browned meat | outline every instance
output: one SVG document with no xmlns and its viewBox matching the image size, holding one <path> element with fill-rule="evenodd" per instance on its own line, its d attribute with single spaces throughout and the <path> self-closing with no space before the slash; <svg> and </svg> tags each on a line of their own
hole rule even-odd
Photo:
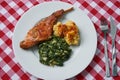
<svg viewBox="0 0 120 80">
<path fill-rule="evenodd" d="M 64 11 L 63 9 L 57 11 L 51 14 L 51 15 L 44 19 L 38 22 L 33 28 L 29 30 L 24 40 L 20 42 L 20 47 L 24 49 L 27 49 L 34 46 L 35 45 L 41 42 L 42 41 L 48 40 L 51 36 L 53 32 L 53 25 L 57 22 L 58 18 L 62 16 L 63 14 L 72 10 L 74 8 L 70 8 L 70 9 Z"/>
</svg>

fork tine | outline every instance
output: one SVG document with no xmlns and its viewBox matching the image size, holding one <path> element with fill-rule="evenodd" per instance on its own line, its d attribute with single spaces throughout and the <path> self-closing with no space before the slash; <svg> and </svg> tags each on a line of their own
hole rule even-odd
<svg viewBox="0 0 120 80">
<path fill-rule="evenodd" d="M 103 16 L 100 20 L 101 24 L 101 26 L 100 26 L 102 31 L 106 32 L 107 30 L 108 32 L 108 25 L 107 18 L 106 20 Z"/>
<path fill-rule="evenodd" d="M 108 23 L 106 19 L 106 18 L 103 17 L 99 20 L 101 20 L 101 25 L 107 25 Z"/>
</svg>

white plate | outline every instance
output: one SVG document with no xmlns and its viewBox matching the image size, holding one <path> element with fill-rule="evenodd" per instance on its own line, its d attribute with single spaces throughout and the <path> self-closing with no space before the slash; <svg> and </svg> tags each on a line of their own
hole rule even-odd
<svg viewBox="0 0 120 80">
<path fill-rule="evenodd" d="M 96 32 L 94 26 L 88 16 L 82 11 L 78 8 L 74 7 L 74 11 L 71 12 L 65 15 L 62 21 L 64 22 L 67 20 L 71 20 L 75 22 L 79 28 L 80 32 L 80 36 L 81 42 L 80 46 L 76 47 L 72 47 L 73 51 L 73 54 L 71 58 L 67 61 L 65 63 L 63 67 L 49 67 L 44 65 L 40 63 L 38 58 L 35 56 L 31 50 L 24 50 L 19 47 L 19 44 L 21 40 L 23 40 L 29 29 L 31 29 L 40 19 L 45 17 L 49 15 L 55 11 L 61 9 L 67 9 L 71 7 L 72 7 L 72 5 L 67 3 L 56 1 L 58 2 L 49 2 L 41 3 L 41 4 L 34 7 L 33 7 L 24 14 L 19 20 L 15 28 L 13 38 L 13 47 L 15 56 L 18 61 L 23 68 L 33 75 L 39 78 L 45 79 L 48 80 L 61 80 L 69 78 L 74 76 L 78 74 L 84 70 L 89 64 L 93 58 L 96 50 L 97 41 L 97 37 Z"/>
</svg>

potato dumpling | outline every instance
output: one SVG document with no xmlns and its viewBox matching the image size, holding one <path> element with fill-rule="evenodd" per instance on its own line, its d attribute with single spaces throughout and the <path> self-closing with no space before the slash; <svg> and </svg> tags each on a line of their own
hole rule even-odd
<svg viewBox="0 0 120 80">
<path fill-rule="evenodd" d="M 53 28 L 54 34 L 55 35 L 60 37 L 64 37 L 65 33 L 67 30 L 67 29 L 66 25 L 62 24 L 61 22 L 57 22 L 54 26 Z"/>
<path fill-rule="evenodd" d="M 64 39 L 65 37 L 66 42 L 70 45 L 78 45 L 79 43 L 79 35 L 74 32 L 76 31 L 70 30 L 72 31 L 68 31 L 65 36 Z"/>
<path fill-rule="evenodd" d="M 60 23 L 62 22 L 58 22 L 54 25 L 53 29 L 54 33 L 54 35 L 61 37 L 65 37 L 64 38 L 69 45 L 78 45 L 79 44 L 80 34 L 79 36 L 79 31 L 77 25 L 72 21 L 68 21 L 64 24 Z"/>
<path fill-rule="evenodd" d="M 68 31 L 66 33 L 65 37 L 64 37 L 66 41 L 69 45 L 78 45 L 79 43 L 80 36 L 79 35 L 79 31 L 77 25 L 72 21 L 68 21 L 64 24 L 67 26 Z"/>
</svg>

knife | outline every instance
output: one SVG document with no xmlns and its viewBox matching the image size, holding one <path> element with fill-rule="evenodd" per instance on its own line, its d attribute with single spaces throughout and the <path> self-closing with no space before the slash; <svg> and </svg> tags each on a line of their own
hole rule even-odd
<svg viewBox="0 0 120 80">
<path fill-rule="evenodd" d="M 114 21 L 112 17 L 110 17 L 110 24 L 111 30 L 110 34 L 111 32 L 112 42 L 112 74 L 113 76 L 117 76 L 117 69 L 116 60 L 116 56 L 115 43 L 115 39 L 117 28 L 115 25 Z"/>
</svg>

